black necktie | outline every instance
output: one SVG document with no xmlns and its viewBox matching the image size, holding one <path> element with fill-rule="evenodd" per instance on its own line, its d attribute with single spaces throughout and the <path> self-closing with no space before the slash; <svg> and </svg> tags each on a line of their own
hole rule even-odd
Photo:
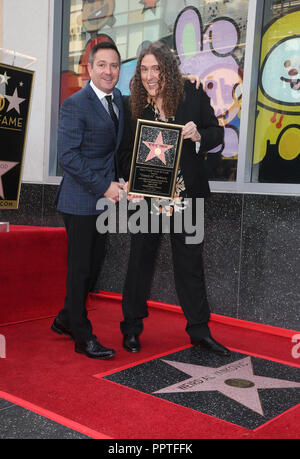
<svg viewBox="0 0 300 459">
<path fill-rule="evenodd" d="M 116 134 L 118 131 L 118 119 L 115 112 L 113 108 L 112 101 L 112 96 L 110 95 L 106 96 L 105 97 L 108 103 L 108 107 L 110 115 L 115 125 Z"/>
</svg>

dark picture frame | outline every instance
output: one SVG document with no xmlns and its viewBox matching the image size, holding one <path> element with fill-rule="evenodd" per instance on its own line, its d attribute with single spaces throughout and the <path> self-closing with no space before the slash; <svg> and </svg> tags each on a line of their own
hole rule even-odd
<svg viewBox="0 0 300 459">
<path fill-rule="evenodd" d="M 173 199 L 174 195 L 183 141 L 182 133 L 183 125 L 138 119 L 137 122 L 128 188 L 128 193 L 130 194 L 167 199 Z"/>
</svg>

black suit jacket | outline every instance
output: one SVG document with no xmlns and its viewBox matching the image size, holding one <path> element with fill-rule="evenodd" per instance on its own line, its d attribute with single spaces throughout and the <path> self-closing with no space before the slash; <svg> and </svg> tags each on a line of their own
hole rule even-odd
<svg viewBox="0 0 300 459">
<path fill-rule="evenodd" d="M 219 125 L 213 109 L 210 104 L 210 99 L 203 90 L 202 86 L 197 90 L 194 85 L 187 81 L 185 83 L 185 99 L 180 103 L 176 112 L 174 123 L 184 125 L 190 121 L 194 121 L 201 136 L 201 145 L 198 154 L 196 151 L 196 143 L 188 139 L 183 141 L 182 151 L 180 165 L 188 197 L 207 197 L 210 193 L 209 185 L 205 170 L 204 160 L 206 152 L 223 143 L 224 133 L 224 128 Z M 124 98 L 124 133 L 119 152 L 119 164 L 121 168 L 121 174 L 126 181 L 129 179 L 129 175 L 137 121 L 131 118 L 129 106 L 129 98 Z M 140 117 L 141 119 L 154 120 L 154 114 L 152 108 L 148 106 L 144 110 Z"/>
</svg>

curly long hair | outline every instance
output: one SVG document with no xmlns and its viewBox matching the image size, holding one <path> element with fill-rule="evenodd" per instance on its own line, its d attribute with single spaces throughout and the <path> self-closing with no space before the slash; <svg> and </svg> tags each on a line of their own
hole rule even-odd
<svg viewBox="0 0 300 459">
<path fill-rule="evenodd" d="M 160 86 L 162 89 L 162 82 L 164 85 L 161 93 L 163 101 L 163 108 L 166 118 L 170 118 L 174 116 L 180 101 L 184 95 L 184 80 L 180 72 L 176 57 L 171 51 L 168 46 L 161 42 L 156 42 L 149 45 L 141 51 L 138 60 L 135 73 L 131 82 L 130 90 L 131 89 L 130 103 L 131 113 L 134 119 L 140 117 L 144 108 L 147 104 L 148 95 L 143 85 L 141 77 L 141 63 L 144 57 L 150 54 L 154 55 L 158 62 L 160 70 Z"/>
</svg>

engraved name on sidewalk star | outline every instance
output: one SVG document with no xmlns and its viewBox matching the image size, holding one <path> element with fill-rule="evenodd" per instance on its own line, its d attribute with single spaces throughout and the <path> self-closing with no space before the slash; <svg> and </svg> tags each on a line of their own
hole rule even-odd
<svg viewBox="0 0 300 459">
<path fill-rule="evenodd" d="M 263 416 L 264 415 L 258 391 L 258 389 L 287 388 L 300 388 L 300 383 L 274 378 L 258 376 L 254 375 L 252 365 L 251 358 L 249 357 L 215 368 L 161 359 L 164 362 L 191 376 L 190 378 L 162 389 L 155 392 L 155 394 L 162 393 L 196 392 L 213 391 L 217 391 L 247 407 Z"/>
<path fill-rule="evenodd" d="M 167 150 L 173 147 L 173 145 L 168 145 L 163 143 L 162 132 L 160 132 L 157 137 L 157 139 L 153 142 L 143 141 L 143 142 L 150 150 L 150 151 L 145 161 L 148 161 L 155 157 L 159 158 L 165 165 L 166 163 L 165 154 L 166 150 Z"/>
</svg>

